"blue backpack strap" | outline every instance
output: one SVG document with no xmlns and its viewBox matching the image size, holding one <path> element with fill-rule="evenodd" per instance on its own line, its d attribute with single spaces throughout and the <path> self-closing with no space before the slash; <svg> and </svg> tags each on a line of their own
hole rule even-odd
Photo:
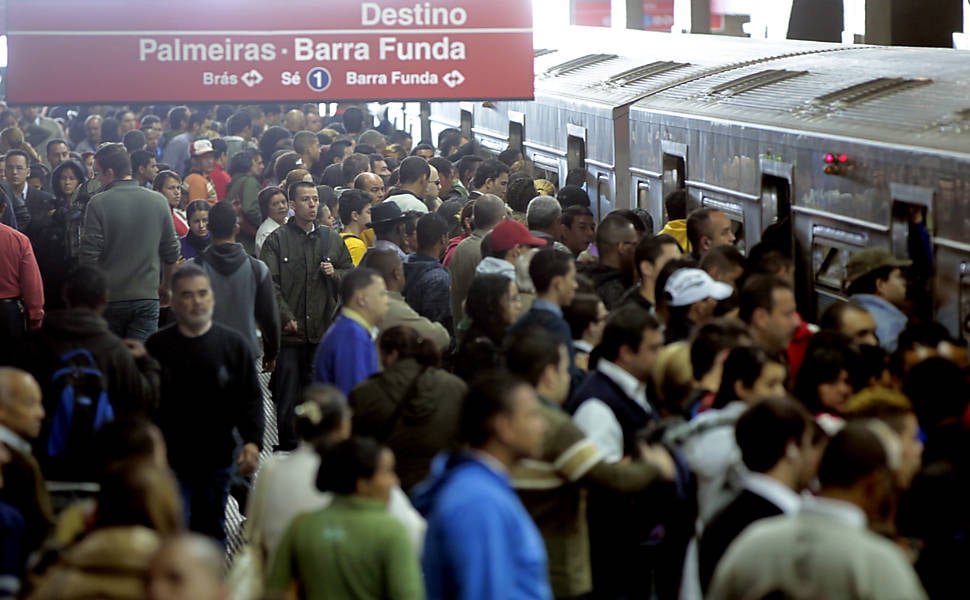
<svg viewBox="0 0 970 600">
<path fill-rule="evenodd" d="M 75 399 L 73 386 L 66 386 L 62 391 L 59 403 L 54 413 L 47 445 L 47 452 L 49 456 L 58 456 L 66 450 L 73 420 Z M 66 370 L 62 368 L 59 372 Z"/>
<path fill-rule="evenodd" d="M 66 363 L 77 357 L 82 357 L 86 358 L 88 366 L 96 367 L 96 362 L 91 352 L 84 348 L 80 348 L 72 350 L 66 352 L 60 356 L 60 360 L 62 363 Z"/>
</svg>

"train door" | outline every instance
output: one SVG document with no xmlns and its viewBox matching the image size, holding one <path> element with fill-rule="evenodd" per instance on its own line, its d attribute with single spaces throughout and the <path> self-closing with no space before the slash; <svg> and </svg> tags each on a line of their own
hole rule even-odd
<svg viewBox="0 0 970 600">
<path fill-rule="evenodd" d="M 473 118 L 474 106 L 472 102 L 460 102 L 460 123 L 459 128 L 463 137 L 469 140 L 473 140 L 474 116 Z"/>
<path fill-rule="evenodd" d="M 833 303 L 847 299 L 847 287 L 848 287 L 846 266 L 850 258 L 857 252 L 869 246 L 872 241 L 868 233 L 815 222 L 811 227 L 811 261 L 818 315 L 822 313 Z"/>
<path fill-rule="evenodd" d="M 662 174 L 661 178 L 662 194 L 662 199 L 666 199 L 671 193 L 678 191 L 686 191 L 687 163 L 687 145 L 664 139 L 661 143 L 662 157 Z M 663 224 L 668 220 L 665 208 L 663 208 L 664 215 Z M 695 207 L 687 206 L 688 213 Z"/>
<path fill-rule="evenodd" d="M 565 179 L 565 174 L 561 173 L 562 167 L 560 159 L 554 156 L 537 152 L 533 152 L 527 155 L 532 164 L 532 170 L 534 178 L 539 179 L 545 179 L 552 182 L 556 186 L 557 190 L 563 186 Z"/>
<path fill-rule="evenodd" d="M 923 319 L 932 319 L 933 309 L 932 301 L 933 293 L 932 285 L 934 266 L 932 242 L 934 189 L 924 187 L 891 183 L 890 188 L 892 199 L 892 217 L 890 233 L 891 250 L 896 257 L 914 261 L 907 274 L 908 288 L 907 298 L 911 302 L 912 316 Z"/>
</svg>

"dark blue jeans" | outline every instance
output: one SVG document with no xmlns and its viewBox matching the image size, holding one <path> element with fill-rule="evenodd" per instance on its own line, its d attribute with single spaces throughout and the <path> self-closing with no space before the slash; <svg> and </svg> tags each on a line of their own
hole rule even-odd
<svg viewBox="0 0 970 600">
<path fill-rule="evenodd" d="M 226 467 L 221 469 L 195 472 L 176 472 L 182 498 L 185 520 L 190 530 L 210 537 L 226 547 L 225 514 L 232 468 Z"/>
<path fill-rule="evenodd" d="M 110 330 L 123 339 L 128 338 L 143 342 L 147 340 L 158 328 L 159 312 L 159 300 L 154 299 L 109 302 L 104 314 L 104 318 L 108 323 Z"/>
</svg>

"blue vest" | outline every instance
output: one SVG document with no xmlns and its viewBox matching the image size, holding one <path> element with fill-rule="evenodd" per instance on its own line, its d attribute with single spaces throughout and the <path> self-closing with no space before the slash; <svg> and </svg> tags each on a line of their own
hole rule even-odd
<svg viewBox="0 0 970 600">
<path fill-rule="evenodd" d="M 621 427 L 623 436 L 624 454 L 628 456 L 637 456 L 636 434 L 652 420 L 652 415 L 632 399 L 611 379 L 597 370 L 590 373 L 586 380 L 573 394 L 564 407 L 569 414 L 574 414 L 584 402 L 592 398 L 598 399 L 604 403 L 610 408 Z"/>
</svg>

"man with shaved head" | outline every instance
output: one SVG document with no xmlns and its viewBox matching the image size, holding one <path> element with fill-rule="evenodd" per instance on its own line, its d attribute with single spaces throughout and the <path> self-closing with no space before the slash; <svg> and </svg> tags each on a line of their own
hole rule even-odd
<svg viewBox="0 0 970 600">
<path fill-rule="evenodd" d="M 224 574 L 224 554 L 221 548 L 210 539 L 198 534 L 184 534 L 170 538 L 163 542 L 151 563 L 146 584 L 146 597 L 150 600 L 226 600 L 229 596 Z"/>
<path fill-rule="evenodd" d="M 8 504 L 20 512 L 26 523 L 26 540 L 25 549 L 28 554 L 39 548 L 46 537 L 53 523 L 53 510 L 39 466 L 32 454 L 31 442 L 40 435 L 45 414 L 40 387 L 35 379 L 27 372 L 7 367 L 0 367 L 0 442 L 10 450 L 11 461 L 3 467 L 4 484 L 0 491 L 0 502 Z"/>
<path fill-rule="evenodd" d="M 580 272 L 593 280 L 597 295 L 602 299 L 607 309 L 612 310 L 617 307 L 624 293 L 633 283 L 634 254 L 639 238 L 633 224 L 627 219 L 619 215 L 609 214 L 600 224 L 596 232 L 596 245 L 599 255 L 599 263 L 583 264 Z"/>
<path fill-rule="evenodd" d="M 306 125 L 306 115 L 301 110 L 293 109 L 286 113 L 284 122 L 285 128 L 294 134 L 305 129 Z"/>
<path fill-rule="evenodd" d="M 377 174 L 370 172 L 361 172 L 354 180 L 354 189 L 362 191 L 369 195 L 372 200 L 372 204 L 377 204 L 383 201 L 385 197 L 385 184 L 383 179 Z"/>
</svg>

